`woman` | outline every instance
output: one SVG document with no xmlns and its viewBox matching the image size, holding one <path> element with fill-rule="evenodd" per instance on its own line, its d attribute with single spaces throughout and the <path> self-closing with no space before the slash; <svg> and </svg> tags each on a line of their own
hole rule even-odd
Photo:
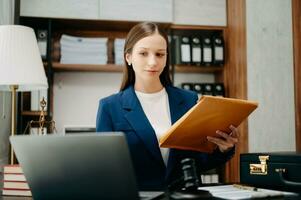
<svg viewBox="0 0 301 200">
<path fill-rule="evenodd" d="M 183 150 L 160 148 L 158 144 L 159 138 L 183 115 L 196 103 L 198 99 L 196 93 L 173 87 L 169 76 L 168 43 L 167 36 L 156 24 L 148 22 L 143 22 L 133 27 L 128 34 L 125 42 L 124 53 L 124 57 L 126 66 L 121 87 L 120 92 L 100 100 L 96 128 L 98 132 L 111 131 L 121 131 L 125 133 L 131 154 L 140 190 L 158 190 L 163 189 L 169 184 L 182 176 L 181 166 L 180 161 L 185 158 L 194 158 L 197 164 L 199 170 L 204 171 L 222 164 L 231 158 L 234 153 L 234 146 L 238 141 L 238 135 L 237 130 L 234 126 L 229 127 L 232 132 L 229 134 L 219 131 L 216 133 L 221 137 L 208 137 L 209 141 L 214 143 L 218 146 L 212 154 Z"/>
</svg>

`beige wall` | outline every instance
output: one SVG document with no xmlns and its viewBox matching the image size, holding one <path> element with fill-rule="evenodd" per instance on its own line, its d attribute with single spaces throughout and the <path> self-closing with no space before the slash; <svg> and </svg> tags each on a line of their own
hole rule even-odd
<svg viewBox="0 0 301 200">
<path fill-rule="evenodd" d="M 295 151 L 295 126 L 294 83 L 293 60 L 292 31 L 292 17 L 291 0 L 247 0 L 247 50 L 248 98 L 259 101 L 259 107 L 249 120 L 249 152 Z"/>
</svg>

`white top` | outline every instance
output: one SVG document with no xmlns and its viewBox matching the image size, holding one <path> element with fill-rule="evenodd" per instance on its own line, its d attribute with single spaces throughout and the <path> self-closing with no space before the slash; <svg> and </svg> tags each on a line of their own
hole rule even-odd
<svg viewBox="0 0 301 200">
<path fill-rule="evenodd" d="M 145 114 L 153 128 L 156 134 L 158 142 L 161 137 L 171 126 L 171 119 L 169 105 L 168 96 L 166 91 L 164 87 L 161 91 L 154 93 L 144 93 L 137 91 L 135 91 L 136 94 L 139 100 Z M 165 165 L 167 165 L 168 158 L 169 154 L 169 149 L 167 148 L 160 148 L 160 149 Z"/>
</svg>

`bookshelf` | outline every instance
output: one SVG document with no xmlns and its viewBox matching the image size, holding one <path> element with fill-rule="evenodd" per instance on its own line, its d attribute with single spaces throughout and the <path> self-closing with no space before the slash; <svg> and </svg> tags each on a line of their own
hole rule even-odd
<svg viewBox="0 0 301 200">
<path fill-rule="evenodd" d="M 69 71 L 88 72 L 114 72 L 121 73 L 123 70 L 123 66 L 121 65 L 110 64 L 102 65 L 83 64 L 62 64 L 58 62 L 53 62 L 52 65 L 54 72 L 58 72 L 65 71 L 63 72 Z"/>
<path fill-rule="evenodd" d="M 123 71 L 123 66 L 121 65 L 110 64 L 102 65 L 79 64 L 62 64 L 58 62 L 53 62 L 52 65 L 54 72 L 65 72 L 69 71 L 88 72 L 111 72 L 122 73 Z M 175 72 L 182 73 L 215 73 L 222 72 L 223 68 L 221 67 L 203 66 L 183 65 L 175 65 Z"/>
<path fill-rule="evenodd" d="M 206 66 L 202 66 L 186 65 L 175 65 L 175 73 L 214 73 L 218 73 L 223 71 L 223 67 L 219 67 L 211 66 L 210 67 Z"/>
<path fill-rule="evenodd" d="M 137 22 L 102 20 L 89 20 L 67 19 L 44 18 L 34 17 L 24 17 L 20 16 L 20 24 L 30 26 L 36 30 L 41 28 L 48 31 L 47 50 L 47 57 L 44 61 L 45 69 L 49 81 L 48 104 L 48 109 L 47 116 L 48 120 L 51 120 L 53 116 L 53 79 L 55 73 L 65 72 L 73 72 L 122 73 L 123 69 L 122 66 L 114 64 L 111 59 L 108 59 L 108 64 L 102 65 L 63 64 L 60 63 L 58 57 L 53 57 L 53 48 L 63 33 L 76 36 L 91 37 L 108 37 L 110 42 L 115 38 L 124 38 L 129 30 Z M 244 68 L 244 63 L 240 69 L 239 63 L 246 58 L 238 58 L 235 53 L 239 53 L 235 48 L 239 47 L 238 43 L 231 41 L 230 37 L 233 37 L 236 29 L 230 26 L 232 22 L 226 26 L 210 26 L 188 25 L 177 25 L 169 23 L 160 23 L 160 25 L 170 33 L 196 31 L 218 31 L 224 36 L 226 52 L 225 57 L 226 63 L 222 66 L 212 66 L 176 65 L 171 65 L 171 74 L 173 75 L 177 73 L 192 74 L 213 74 L 216 82 L 223 82 L 225 87 L 225 94 L 229 97 L 245 98 L 245 84 L 246 77 L 240 75 L 245 73 Z M 30 98 L 21 98 L 19 101 L 23 109 L 20 109 L 20 123 L 18 124 L 19 132 L 22 132 L 26 125 L 26 121 L 32 118 L 38 117 L 38 113 L 28 110 L 28 104 L 30 105 Z M 234 177 L 226 177 L 226 181 L 237 181 L 237 175 Z M 242 36 L 243 32 L 237 34 Z M 225 173 L 231 174 L 227 170 Z M 235 85 L 240 83 L 243 85 Z"/>
<path fill-rule="evenodd" d="M 40 111 L 23 111 L 22 110 L 21 115 L 26 116 L 40 116 Z M 47 112 L 45 112 L 46 117 L 47 116 Z"/>
<path fill-rule="evenodd" d="M 47 57 L 43 60 L 46 72 L 49 82 L 48 105 L 47 120 L 52 120 L 53 116 L 53 107 L 55 106 L 53 103 L 53 87 L 54 77 L 56 73 L 81 72 L 112 73 L 123 73 L 123 66 L 114 64 L 111 50 L 114 38 L 125 38 L 130 28 L 138 22 L 119 21 L 97 20 L 62 19 L 31 17 L 24 17 L 20 16 L 20 24 L 30 26 L 36 30 L 40 29 L 44 29 L 48 31 L 47 53 Z M 60 46 L 59 41 L 62 34 L 66 34 L 74 36 L 89 37 L 108 37 L 108 63 L 103 65 L 79 64 L 64 64 L 60 63 L 60 52 L 55 52 Z M 216 77 L 223 72 L 223 66 L 171 65 L 171 74 L 173 75 L 177 73 L 188 74 L 212 74 Z M 223 33 L 225 31 L 225 27 L 195 26 L 173 25 L 169 23 L 160 23 L 160 26 L 166 30 L 166 32 L 170 34 L 179 32 L 200 31 L 218 31 Z M 40 113 L 36 111 L 30 111 L 30 99 L 29 94 L 25 94 L 21 101 L 22 107 L 20 114 L 22 119 L 20 120 L 21 124 L 19 127 L 22 133 L 28 121 L 38 119 Z"/>
</svg>

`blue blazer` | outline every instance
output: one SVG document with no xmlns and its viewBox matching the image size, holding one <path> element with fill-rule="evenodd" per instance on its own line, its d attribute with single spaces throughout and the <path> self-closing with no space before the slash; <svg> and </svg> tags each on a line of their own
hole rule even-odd
<svg viewBox="0 0 301 200">
<path fill-rule="evenodd" d="M 231 158 L 234 153 L 234 149 L 224 154 L 217 150 L 210 154 L 192 151 L 170 149 L 168 161 L 166 167 L 162 158 L 155 132 L 147 118 L 135 93 L 134 88 L 131 86 L 123 91 L 100 100 L 97 116 L 96 127 L 97 132 L 114 131 L 120 131 L 124 132 L 128 143 L 137 179 L 138 185 L 140 190 L 156 190 L 165 189 L 168 185 L 182 176 L 181 164 L 181 160 L 185 158 L 195 158 L 198 170 L 203 171 L 213 168 L 224 163 Z M 172 125 L 194 105 L 196 104 L 198 98 L 196 93 L 167 85 L 166 89 L 168 96 Z"/>
</svg>

